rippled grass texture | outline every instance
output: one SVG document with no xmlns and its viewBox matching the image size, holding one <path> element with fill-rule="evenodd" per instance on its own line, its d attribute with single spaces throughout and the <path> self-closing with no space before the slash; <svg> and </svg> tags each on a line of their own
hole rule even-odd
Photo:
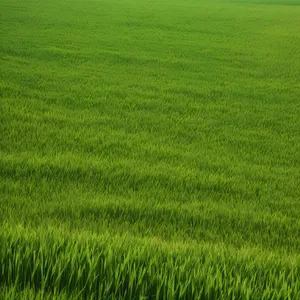
<svg viewBox="0 0 300 300">
<path fill-rule="evenodd" d="M 296 0 L 211 0 L 164 1 L 106 0 L 1 0 L 0 8 L 0 298 L 13 299 L 300 299 L 299 273 L 300 231 L 300 132 L 300 2 Z"/>
</svg>

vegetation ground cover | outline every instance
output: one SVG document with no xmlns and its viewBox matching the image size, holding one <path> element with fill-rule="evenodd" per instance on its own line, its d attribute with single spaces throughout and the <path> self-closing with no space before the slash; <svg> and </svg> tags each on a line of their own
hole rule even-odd
<svg viewBox="0 0 300 300">
<path fill-rule="evenodd" d="M 299 185 L 300 171 L 300 106 L 300 2 L 296 0 L 193 1 L 75 0 L 48 1 L 24 0 L 2 0 L 0 4 L 0 45 L 1 61 L 0 86 L 0 297 L 8 299 L 102 299 L 300 299 L 300 218 Z"/>
</svg>

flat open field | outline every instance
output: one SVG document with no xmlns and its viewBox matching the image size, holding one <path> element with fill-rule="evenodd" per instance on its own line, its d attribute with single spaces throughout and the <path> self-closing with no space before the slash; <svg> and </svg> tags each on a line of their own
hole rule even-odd
<svg viewBox="0 0 300 300">
<path fill-rule="evenodd" d="M 0 299 L 7 299 L 229 299 L 300 299 L 300 8 L 299 0 L 43 0 L 0 0 Z"/>
</svg>

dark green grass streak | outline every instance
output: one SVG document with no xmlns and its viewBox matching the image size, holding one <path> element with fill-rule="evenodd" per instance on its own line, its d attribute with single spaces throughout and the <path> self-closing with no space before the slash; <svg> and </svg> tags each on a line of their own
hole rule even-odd
<svg viewBox="0 0 300 300">
<path fill-rule="evenodd" d="M 193 1 L 75 0 L 48 1 L 26 0 L 2 0 L 0 4 L 0 251 L 0 298 L 33 299 L 67 299 L 71 297 L 104 297 L 133 299 L 145 296 L 151 299 L 193 298 L 212 299 L 273 299 L 300 298 L 299 276 L 300 228 L 300 133 L 300 0 Z M 62 276 L 59 270 L 71 270 L 71 274 Z M 138 282 L 137 273 L 144 274 Z"/>
</svg>

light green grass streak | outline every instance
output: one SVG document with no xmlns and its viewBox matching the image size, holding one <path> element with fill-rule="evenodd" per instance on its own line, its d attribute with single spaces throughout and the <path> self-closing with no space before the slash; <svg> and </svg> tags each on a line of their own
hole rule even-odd
<svg viewBox="0 0 300 300">
<path fill-rule="evenodd" d="M 76 267 L 72 270 L 78 278 L 85 246 L 96 247 L 93 238 L 103 240 L 103 235 L 111 236 L 100 252 L 107 253 L 108 249 L 116 249 L 116 262 L 109 266 L 110 272 L 116 269 L 121 278 L 132 275 L 130 269 L 122 272 L 121 261 L 126 256 L 130 264 L 135 261 L 135 250 L 146 261 L 139 267 L 148 266 L 151 254 L 154 268 L 139 293 L 134 283 L 130 290 L 147 296 L 147 281 L 152 287 L 153 295 L 160 290 L 154 276 L 169 276 L 162 286 L 170 300 L 175 276 L 181 276 L 180 285 L 189 282 L 195 286 L 193 297 L 201 294 L 204 300 L 215 297 L 208 294 L 209 283 L 203 284 L 203 274 L 213 282 L 217 275 L 207 275 L 206 265 L 200 263 L 178 272 L 175 265 L 169 263 L 170 273 L 159 266 L 160 258 L 169 259 L 169 254 L 162 249 L 173 244 L 194 248 L 198 254 L 187 252 L 181 248 L 172 254 L 184 263 L 206 257 L 214 273 L 223 265 L 230 270 L 239 264 L 232 258 L 240 255 L 239 249 L 258 253 L 243 258 L 243 266 L 230 280 L 226 272 L 221 276 L 222 284 L 214 283 L 214 291 L 223 299 L 230 299 L 229 290 L 245 300 L 239 276 L 247 282 L 247 292 L 260 299 L 291 297 L 300 294 L 295 275 L 299 271 L 300 227 L 299 179 L 300 115 L 300 1 L 170 1 L 96 1 L 70 0 L 56 1 L 2 0 L 0 6 L 0 51 L 1 55 L 0 90 L 0 222 L 2 230 L 1 271 L 0 277 L 3 287 L 0 292 L 3 297 L 43 297 L 44 289 L 35 280 L 27 281 L 28 287 L 20 294 L 18 283 L 31 269 L 22 253 L 38 252 L 50 238 L 54 247 L 45 250 L 43 260 L 57 254 L 59 242 L 66 240 L 61 266 L 69 263 L 67 256 L 74 256 Z M 60 288 L 54 284 L 57 275 L 54 264 L 45 265 L 39 261 L 35 265 L 54 275 L 47 297 L 69 297 L 72 287 L 62 280 Z M 17 275 L 22 265 L 18 279 L 10 279 L 8 263 L 15 255 L 20 258 L 13 268 Z M 106 283 L 113 280 L 114 290 L 109 292 L 111 297 L 121 296 L 117 281 L 108 276 Z M 74 234 L 59 235 L 60 229 L 87 235 L 82 243 Z M 94 288 L 84 287 L 83 297 L 91 296 Z M 14 253 L 7 250 L 14 242 L 18 245 Z M 271 255 L 274 268 L 263 260 Z M 89 279 L 88 283 L 100 287 L 100 281 Z M 255 273 L 260 286 L 250 280 Z M 151 245 L 151 239 L 159 239 L 158 245 Z M 124 234 L 124 244 L 116 238 Z M 55 233 L 48 233 L 46 227 L 51 227 Z M 38 237 L 33 234 L 34 230 L 40 231 Z M 78 248 L 71 249 L 74 242 Z"/>
</svg>

